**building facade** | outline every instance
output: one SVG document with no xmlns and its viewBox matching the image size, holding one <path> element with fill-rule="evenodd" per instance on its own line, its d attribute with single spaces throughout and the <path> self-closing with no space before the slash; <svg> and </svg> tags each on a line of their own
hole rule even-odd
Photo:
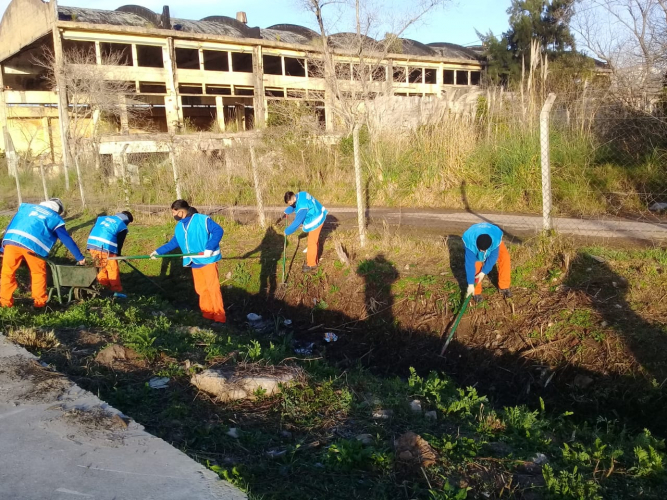
<svg viewBox="0 0 667 500">
<path fill-rule="evenodd" d="M 235 18 L 213 15 L 199 21 L 171 18 L 167 6 L 160 15 L 142 7 L 130 5 L 111 11 L 61 6 L 36 0 L 12 0 L 0 24 L 0 126 L 5 132 L 0 137 L 1 149 L 8 133 L 17 150 L 31 149 L 33 153 L 50 155 L 55 163 L 61 155 L 69 118 L 66 110 L 71 110 L 59 73 L 76 70 L 66 55 L 71 52 L 94 54 L 86 63 L 99 66 L 104 79 L 127 82 L 132 94 L 132 103 L 145 109 L 147 118 L 139 125 L 133 125 L 121 111 L 119 120 L 107 131 L 109 135 L 162 134 L 171 136 L 196 131 L 222 134 L 264 127 L 267 121 L 271 102 L 285 100 L 306 101 L 316 108 L 326 130 L 330 132 L 334 129 L 334 105 L 318 46 L 321 40 L 317 33 L 301 26 L 278 24 L 265 29 L 247 26 L 243 12 Z M 413 40 L 397 39 L 395 53 L 387 54 L 370 79 L 380 82 L 382 95 L 441 97 L 454 89 L 470 89 L 480 85 L 485 64 L 479 54 L 468 48 L 446 43 L 422 44 Z M 336 79 L 349 81 L 350 88 L 354 90 L 357 58 L 340 47 L 334 48 Z M 44 54 L 52 54 L 58 91 L 52 89 L 43 62 Z M 345 34 L 330 36 L 331 41 L 344 40 Z"/>
</svg>

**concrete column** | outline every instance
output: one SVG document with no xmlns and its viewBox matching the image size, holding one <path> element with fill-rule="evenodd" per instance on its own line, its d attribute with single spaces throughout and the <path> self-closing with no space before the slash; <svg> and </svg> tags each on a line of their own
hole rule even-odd
<svg viewBox="0 0 667 500">
<path fill-rule="evenodd" d="M 257 46 L 253 48 L 253 69 L 254 91 L 253 105 L 254 109 L 254 128 L 264 128 L 266 124 L 266 113 L 267 107 L 266 100 L 263 77 L 264 77 L 263 68 L 262 46 Z"/>
<path fill-rule="evenodd" d="M 215 96 L 216 110 L 216 117 L 218 126 L 220 131 L 224 132 L 226 128 L 225 122 L 224 109 L 224 101 L 222 96 Z"/>
<path fill-rule="evenodd" d="M 237 131 L 246 131 L 245 108 L 245 104 L 239 103 L 235 103 L 235 110 L 237 125 Z"/>
<path fill-rule="evenodd" d="M 95 45 L 96 63 L 97 65 L 101 65 L 102 64 L 102 60 L 100 43 L 99 41 L 95 41 Z"/>
<path fill-rule="evenodd" d="M 178 93 L 178 82 L 176 69 L 174 45 L 173 38 L 169 37 L 167 40 L 167 46 L 163 48 L 163 54 L 164 66 L 166 71 L 167 77 L 166 85 L 167 89 L 167 94 L 165 97 L 165 109 L 167 121 L 168 131 L 173 134 L 180 132 L 183 126 L 183 116 Z"/>
<path fill-rule="evenodd" d="M 393 65 L 393 60 L 389 59 L 386 68 L 386 73 L 385 96 L 393 96 L 393 71 L 394 73 Z"/>
<path fill-rule="evenodd" d="M 48 141 L 50 160 L 51 158 L 51 163 L 55 163 L 55 155 L 53 138 L 53 134 L 51 124 L 51 117 L 43 117 L 43 125 L 44 131 L 46 135 L 46 140 Z"/>
<path fill-rule="evenodd" d="M 120 123 L 121 129 L 120 131 L 122 135 L 129 135 L 129 123 L 127 107 L 127 101 L 125 95 L 119 94 L 118 97 L 119 103 Z"/>
<path fill-rule="evenodd" d="M 69 189 L 69 182 L 68 173 L 71 165 L 70 150 L 69 123 L 69 110 L 67 94 L 64 59 L 62 47 L 62 38 L 59 30 L 54 23 L 53 35 L 54 47 L 55 71 L 54 70 L 56 80 L 58 99 L 58 105 L 59 125 L 62 149 L 62 160 L 65 171 L 66 179 L 66 188 Z"/>
</svg>

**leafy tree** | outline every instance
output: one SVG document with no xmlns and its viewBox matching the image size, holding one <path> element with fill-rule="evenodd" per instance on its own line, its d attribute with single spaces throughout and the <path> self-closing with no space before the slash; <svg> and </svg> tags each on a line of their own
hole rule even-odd
<svg viewBox="0 0 667 500">
<path fill-rule="evenodd" d="M 486 49 L 486 53 L 489 60 L 488 76 L 494 82 L 507 84 L 511 81 L 516 81 L 521 75 L 522 58 L 528 58 L 530 53 L 530 44 L 533 39 L 539 40 L 542 53 L 548 53 L 551 60 L 575 51 L 575 41 L 569 27 L 570 22 L 574 13 L 574 0 L 513 0 L 508 10 L 510 29 L 498 38 L 491 32 L 485 35 L 478 33 Z"/>
</svg>

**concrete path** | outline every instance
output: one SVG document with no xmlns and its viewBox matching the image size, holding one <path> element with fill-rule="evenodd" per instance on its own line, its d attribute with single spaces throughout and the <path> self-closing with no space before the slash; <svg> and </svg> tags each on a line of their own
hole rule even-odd
<svg viewBox="0 0 667 500">
<path fill-rule="evenodd" d="M 128 419 L 121 418 L 118 411 L 110 407 L 89 392 L 83 390 L 64 377 L 41 366 L 34 356 L 23 349 L 10 343 L 0 334 L 0 500 L 74 500 L 78 499 L 113 500 L 243 500 L 246 495 L 167 443 L 145 432 L 142 426 Z"/>
<path fill-rule="evenodd" d="M 371 225 L 382 227 L 383 223 L 393 227 L 398 227 L 436 232 L 443 235 L 450 234 L 461 234 L 469 225 L 480 222 L 490 222 L 503 228 L 505 232 L 520 235 L 536 234 L 542 231 L 543 221 L 542 216 L 518 214 L 478 213 L 462 211 L 383 208 L 370 208 L 367 213 Z M 584 219 L 574 218 L 554 218 L 553 222 L 555 231 L 568 235 L 598 238 L 620 238 L 638 240 L 660 241 L 667 240 L 667 222 L 649 214 L 646 219 L 632 220 L 608 217 Z M 255 207 L 227 207 L 198 207 L 201 212 L 214 213 L 233 216 L 242 220 L 256 217 L 257 211 Z M 356 207 L 331 207 L 328 212 L 344 225 L 356 225 Z M 265 212 L 270 221 L 275 220 L 284 208 L 279 206 L 265 207 Z M 161 208 L 138 205 L 137 209 L 154 212 Z"/>
<path fill-rule="evenodd" d="M 543 216 L 526 214 L 480 213 L 451 210 L 409 209 L 379 207 L 368 209 L 367 214 L 369 225 L 381 228 L 385 224 L 394 228 L 400 228 L 407 231 L 416 230 L 443 235 L 460 235 L 469 225 L 479 222 L 490 222 L 499 226 L 507 233 L 519 236 L 531 235 L 541 232 L 543 227 Z M 587 218 L 574 218 L 558 217 L 553 219 L 554 229 L 562 234 L 589 238 L 615 238 L 652 241 L 658 242 L 667 240 L 667 220 L 646 213 L 646 217 L 639 217 L 635 220 L 611 217 Z M 255 220 L 257 216 L 257 209 L 252 206 L 198 206 L 201 213 L 225 215 L 244 222 Z M 329 207 L 329 213 L 344 227 L 357 226 L 356 207 Z M 153 214 L 168 213 L 168 206 L 146 205 L 133 205 L 132 210 Z M 264 208 L 267 219 L 272 223 L 282 212 L 285 206 L 269 206 Z M 0 215 L 13 215 L 14 211 L 1 211 Z"/>
</svg>

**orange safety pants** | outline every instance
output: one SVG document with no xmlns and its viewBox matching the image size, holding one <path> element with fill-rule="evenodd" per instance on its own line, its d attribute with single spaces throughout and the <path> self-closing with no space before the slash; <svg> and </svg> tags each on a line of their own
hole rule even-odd
<svg viewBox="0 0 667 500">
<path fill-rule="evenodd" d="M 18 285 L 15 276 L 16 272 L 24 260 L 25 260 L 30 270 L 31 278 L 31 291 L 35 307 L 45 307 L 48 299 L 47 290 L 47 266 L 45 261 L 37 256 L 31 251 L 21 247 L 9 244 L 4 247 L 4 254 L 1 271 L 0 280 L 0 307 L 12 307 L 14 304 L 13 295 Z"/>
<path fill-rule="evenodd" d="M 319 259 L 319 239 L 323 224 L 308 233 L 307 262 L 307 266 L 314 267 L 318 265 Z"/>
<path fill-rule="evenodd" d="M 104 287 L 108 288 L 114 292 L 122 292 L 122 287 L 120 277 L 119 263 L 115 260 L 109 260 L 108 257 L 116 257 L 116 254 L 91 249 L 90 252 L 94 261 L 99 268 L 99 271 L 97 277 L 99 283 Z"/>
<path fill-rule="evenodd" d="M 195 290 L 199 296 L 199 305 L 204 318 L 221 323 L 226 323 L 226 316 L 221 291 L 218 269 L 217 263 L 212 263 L 200 268 L 192 268 Z"/>
<path fill-rule="evenodd" d="M 498 273 L 498 287 L 500 290 L 509 289 L 511 284 L 511 268 L 510 255 L 503 241 L 500 243 L 499 252 L 497 263 Z M 482 285 L 481 282 L 476 284 L 474 295 L 478 295 L 482 293 Z M 480 272 L 483 266 L 483 262 L 476 262 L 476 275 Z"/>
</svg>

